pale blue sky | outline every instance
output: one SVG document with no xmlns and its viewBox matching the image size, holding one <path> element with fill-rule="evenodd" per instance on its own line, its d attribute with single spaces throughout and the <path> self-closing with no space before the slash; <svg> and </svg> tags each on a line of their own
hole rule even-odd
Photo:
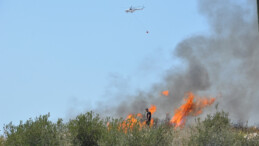
<svg viewBox="0 0 259 146">
<path fill-rule="evenodd" d="M 165 70 L 177 61 L 171 57 L 171 53 L 177 43 L 183 39 L 192 35 L 206 32 L 209 29 L 205 19 L 199 15 L 196 1 L 192 0 L 166 0 L 162 1 L 154 0 L 77 0 L 0 0 L 0 97 L 1 101 L 0 110 L 0 126 L 11 121 L 17 123 L 21 120 L 26 120 L 31 117 L 35 117 L 50 112 L 52 119 L 65 118 L 69 112 L 70 109 L 77 108 L 72 106 L 81 106 L 81 109 L 92 109 L 96 107 L 95 101 L 106 100 L 112 96 L 112 89 L 110 87 L 113 81 L 114 76 L 122 79 L 129 83 L 128 90 L 144 89 L 150 87 L 153 83 L 161 78 Z M 125 13 L 124 10 L 132 6 L 145 6 L 145 9 L 132 14 Z M 149 30 L 150 34 L 145 34 L 146 30 Z M 112 101 L 114 105 L 117 101 Z"/>
</svg>

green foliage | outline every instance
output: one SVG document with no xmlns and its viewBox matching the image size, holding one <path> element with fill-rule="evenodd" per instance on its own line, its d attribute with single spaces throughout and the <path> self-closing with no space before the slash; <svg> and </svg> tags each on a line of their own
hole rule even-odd
<svg viewBox="0 0 259 146">
<path fill-rule="evenodd" d="M 100 140 L 98 144 L 102 146 L 110 146 L 119 145 L 123 145 L 123 144 L 125 140 L 125 136 L 124 138 L 125 133 L 121 130 L 119 130 L 120 122 L 121 124 L 123 120 L 121 119 L 112 119 L 110 122 L 108 118 L 105 122 L 107 126 L 106 129 L 107 130 L 104 130 L 103 136 L 101 140 Z M 110 124 L 107 124 L 108 123 Z"/>
<path fill-rule="evenodd" d="M 5 139 L 1 134 L 0 139 L 0 146 L 4 146 L 5 142 Z"/>
<path fill-rule="evenodd" d="M 104 146 L 112 146 L 116 145 L 133 146 L 131 145 L 138 146 L 155 146 L 159 145 L 164 146 L 170 145 L 172 144 L 173 136 L 173 129 L 170 127 L 166 125 L 161 125 L 156 127 L 150 128 L 147 126 L 141 127 L 137 122 L 133 128 L 134 129 L 129 128 L 126 133 L 124 130 L 118 128 L 122 122 L 122 120 L 114 119 L 109 122 L 109 126 L 108 126 L 103 138 L 99 141 L 99 145 Z"/>
<path fill-rule="evenodd" d="M 135 125 L 127 130 L 127 133 L 121 126 L 124 121 L 123 119 L 113 119 L 107 118 L 106 120 L 102 120 L 99 115 L 92 112 L 88 112 L 80 115 L 66 123 L 63 123 L 61 118 L 55 124 L 48 120 L 49 114 L 38 117 L 34 120 L 30 119 L 23 123 L 22 122 L 17 126 L 10 123 L 4 127 L 4 136 L 0 136 L 0 146 L 38 146 L 36 145 L 45 146 L 53 145 L 68 146 L 74 145 L 77 146 L 122 146 L 152 146 L 187 145 L 191 145 L 198 146 L 203 145 L 210 146 L 223 145 L 221 146 L 236 145 L 259 145 L 259 136 L 254 136 L 258 133 L 259 135 L 259 129 L 240 126 L 243 128 L 237 128 L 231 124 L 227 113 L 223 112 L 217 112 L 213 115 L 209 115 L 203 120 L 198 119 L 195 126 L 188 126 L 184 128 L 178 128 L 176 129 L 166 122 L 160 121 L 157 119 L 153 127 L 138 125 L 144 121 L 134 123 Z"/>
<path fill-rule="evenodd" d="M 139 131 L 140 130 L 136 129 L 131 133 L 128 134 L 126 142 L 127 142 L 127 145 L 131 146 L 131 145 L 150 146 L 155 146 L 160 145 L 162 146 L 171 145 L 171 144 L 173 140 L 173 129 L 170 127 L 163 125 L 159 125 L 161 126 L 151 128 L 147 127 L 143 128 L 143 130 Z"/>
<path fill-rule="evenodd" d="M 57 125 L 48 120 L 48 119 L 50 115 L 48 114 L 49 115 L 44 115 L 37 118 L 36 118 L 34 122 L 31 118 L 24 123 L 21 121 L 19 125 L 15 126 L 11 123 L 10 123 L 4 127 L 4 133 L 7 139 L 5 145 L 8 146 L 17 146 L 26 145 L 30 146 L 45 145 L 59 145 L 59 143 Z"/>
<path fill-rule="evenodd" d="M 204 121 L 200 122 L 198 119 L 197 126 L 192 130 L 192 134 L 190 138 L 189 145 L 195 145 L 200 146 L 198 145 L 215 146 L 219 145 L 223 146 L 236 145 L 241 145 L 248 144 L 248 141 L 241 135 L 236 132 L 232 129 L 230 121 L 228 117 L 228 114 L 222 111 L 223 112 L 217 112 L 213 115 L 208 115 L 206 119 Z"/>
<path fill-rule="evenodd" d="M 103 134 L 106 129 L 104 125 L 102 120 L 100 119 L 99 115 L 96 115 L 92 112 L 87 112 L 87 113 L 77 116 L 76 119 L 72 120 L 69 121 L 68 126 L 69 131 L 72 139 L 72 143 L 75 145 L 90 146 L 94 146 L 98 145 L 98 141 L 102 138 Z"/>
</svg>

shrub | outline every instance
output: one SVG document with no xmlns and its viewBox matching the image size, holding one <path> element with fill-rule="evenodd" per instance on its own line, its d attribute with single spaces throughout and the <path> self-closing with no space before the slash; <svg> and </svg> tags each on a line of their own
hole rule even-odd
<svg viewBox="0 0 259 146">
<path fill-rule="evenodd" d="M 22 145 L 36 146 L 37 145 L 59 145 L 58 133 L 56 125 L 50 121 L 48 119 L 50 115 L 48 114 L 49 115 L 44 115 L 37 118 L 36 118 L 34 122 L 31 118 L 24 123 L 21 121 L 19 125 L 15 126 L 11 123 L 10 123 L 4 127 L 4 133 L 6 137 L 6 141 L 5 145 L 9 146 Z"/>
<path fill-rule="evenodd" d="M 255 128 L 241 126 L 237 127 L 230 123 L 230 119 L 228 118 L 228 114 L 222 111 L 208 116 L 202 121 L 197 118 L 195 127 L 190 125 L 183 128 L 174 129 L 168 122 L 156 120 L 153 127 L 145 126 L 142 124 L 144 119 L 133 120 L 134 126 L 130 122 L 131 120 L 127 121 L 120 119 L 108 119 L 104 120 L 100 119 L 99 115 L 92 112 L 86 112 L 88 113 L 78 115 L 75 119 L 71 119 L 68 123 L 63 124 L 61 118 L 55 124 L 48 120 L 49 114 L 38 117 L 34 120 L 30 119 L 24 123 L 20 122 L 19 126 L 15 126 L 11 123 L 10 123 L 4 127 L 4 136 L 0 136 L 0 145 L 13 146 L 17 145 L 35 146 L 39 145 L 43 146 L 52 145 L 60 145 L 64 146 L 68 145 L 97 146 L 95 145 L 104 146 L 121 146 L 119 145 L 128 146 L 152 146 L 185 145 L 192 145 L 197 146 L 204 145 L 209 146 L 220 145 L 224 146 L 233 145 L 259 145 L 259 136 L 257 136 L 259 129 Z M 126 126 L 130 129 L 125 130 Z M 122 125 L 123 122 L 124 128 Z"/>
<path fill-rule="evenodd" d="M 103 134 L 106 129 L 104 125 L 102 120 L 100 119 L 99 115 L 96 115 L 92 112 L 88 112 L 84 114 L 81 114 L 74 119 L 75 120 L 70 120 L 68 124 L 68 128 L 70 135 L 72 139 L 72 144 L 77 145 L 90 146 L 94 146 L 98 145 L 98 141 L 102 138 Z"/>
<path fill-rule="evenodd" d="M 1 134 L 0 139 L 0 146 L 4 146 L 5 142 L 5 139 Z"/>
<path fill-rule="evenodd" d="M 131 145 L 138 146 L 155 146 L 159 145 L 163 146 L 172 145 L 173 135 L 173 129 L 170 127 L 166 125 L 160 125 L 156 127 L 150 128 L 147 126 L 140 128 L 140 125 L 138 125 L 138 121 L 132 129 L 128 129 L 126 133 L 124 132 L 126 131 L 118 128 L 121 122 L 122 122 L 121 118 L 120 120 L 113 119 L 113 120 L 109 122 L 108 131 L 107 129 L 104 137 L 103 137 L 99 143 L 100 145 L 105 146 L 121 145 L 128 146 L 133 146 Z"/>
<path fill-rule="evenodd" d="M 243 139 L 241 135 L 239 135 L 232 130 L 231 129 L 230 121 L 228 117 L 228 114 L 222 111 L 223 112 L 217 112 L 213 115 L 208 115 L 206 119 L 204 121 L 200 122 L 198 118 L 197 126 L 192 130 L 192 134 L 190 138 L 189 145 L 206 145 L 210 146 L 219 145 L 225 146 L 234 145 L 242 145 L 242 139 Z"/>
</svg>

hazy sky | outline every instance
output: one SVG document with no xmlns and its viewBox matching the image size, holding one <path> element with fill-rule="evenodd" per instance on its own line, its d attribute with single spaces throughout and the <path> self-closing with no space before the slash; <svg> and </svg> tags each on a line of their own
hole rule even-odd
<svg viewBox="0 0 259 146">
<path fill-rule="evenodd" d="M 206 33 L 208 28 L 206 20 L 199 15 L 196 0 L 166 0 L 162 1 L 154 0 L 78 0 L 74 1 L 62 0 L 0 0 L 0 100 L 0 126 L 12 121 L 17 124 L 21 120 L 26 120 L 50 112 L 52 119 L 69 117 L 69 112 L 81 112 L 88 109 L 93 109 L 98 107 L 97 101 L 107 100 L 116 105 L 116 101 L 108 100 L 117 91 L 113 87 L 120 78 L 118 82 L 126 82 L 125 87 L 120 87 L 127 92 L 147 88 L 154 82 L 158 81 L 165 70 L 170 67 L 178 61 L 171 57 L 171 53 L 177 43 L 181 40 L 194 34 Z M 132 14 L 124 12 L 132 5 L 140 7 L 145 6 L 144 11 L 138 11 Z M 147 29 L 150 34 L 145 34 Z"/>
</svg>

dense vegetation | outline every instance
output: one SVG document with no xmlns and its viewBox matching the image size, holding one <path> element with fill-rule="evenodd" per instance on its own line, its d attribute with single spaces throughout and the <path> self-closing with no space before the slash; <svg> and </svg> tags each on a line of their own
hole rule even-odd
<svg viewBox="0 0 259 146">
<path fill-rule="evenodd" d="M 152 146 L 183 145 L 206 145 L 210 146 L 219 145 L 227 146 L 232 145 L 259 145 L 259 136 L 255 134 L 259 132 L 259 130 L 255 128 L 250 128 L 243 125 L 235 126 L 231 123 L 227 113 L 223 112 L 217 112 L 213 115 L 209 115 L 203 120 L 197 119 L 194 125 L 176 129 L 167 122 L 156 120 L 153 127 L 148 127 L 146 126 L 142 127 L 136 122 L 133 127 L 130 123 L 127 123 L 131 126 L 126 127 L 127 130 L 121 126 L 123 119 L 101 119 L 98 114 L 91 112 L 86 112 L 88 113 L 78 115 L 76 118 L 70 120 L 69 122 L 65 123 L 60 119 L 55 123 L 49 120 L 49 114 L 37 117 L 33 120 L 29 118 L 25 123 L 21 122 L 17 126 L 10 123 L 4 126 L 4 135 L 0 137 L 0 145 L 9 146 L 38 146 L 60 145 L 64 146 L 69 145 L 88 146 L 93 146 L 97 145 L 104 146 L 114 146 L 118 145 L 129 146 Z"/>
</svg>

